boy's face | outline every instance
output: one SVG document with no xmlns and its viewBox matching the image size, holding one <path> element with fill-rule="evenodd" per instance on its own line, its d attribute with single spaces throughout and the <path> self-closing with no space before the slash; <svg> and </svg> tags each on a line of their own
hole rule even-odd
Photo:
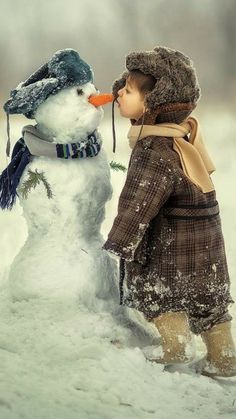
<svg viewBox="0 0 236 419">
<path fill-rule="evenodd" d="M 119 109 L 122 116 L 127 118 L 132 119 L 138 120 L 142 115 L 145 111 L 144 100 L 139 91 L 135 85 L 134 82 L 130 81 L 129 78 L 128 78 L 124 87 L 118 91 L 118 96 L 117 100 Z"/>
</svg>

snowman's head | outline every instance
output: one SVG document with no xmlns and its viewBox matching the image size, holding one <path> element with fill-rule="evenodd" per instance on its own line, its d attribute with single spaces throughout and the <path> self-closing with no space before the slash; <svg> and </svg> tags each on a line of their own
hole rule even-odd
<svg viewBox="0 0 236 419">
<path fill-rule="evenodd" d="M 94 77 L 92 68 L 80 56 L 78 52 L 73 49 L 68 48 L 57 51 L 48 62 L 44 64 L 24 81 L 11 91 L 10 97 L 4 105 L 4 109 L 9 121 L 9 114 L 22 114 L 31 119 L 36 119 L 39 127 L 45 134 L 55 138 L 55 141 L 62 142 L 70 142 L 75 140 L 79 140 L 81 136 L 92 133 L 98 125 L 102 117 L 103 112 L 100 106 L 113 100 L 113 97 L 108 99 L 103 97 L 109 95 L 101 95 L 103 100 L 98 100 L 98 96 L 97 91 L 93 83 Z M 8 157 L 10 153 L 10 140 L 8 137 L 7 150 Z"/>
<path fill-rule="evenodd" d="M 79 139 L 93 132 L 98 126 L 103 116 L 103 109 L 99 106 L 95 106 L 89 102 L 89 98 L 98 94 L 99 93 L 93 83 L 89 82 L 86 84 L 65 88 L 60 91 L 56 94 L 49 96 L 36 110 L 34 117 L 38 125 L 39 130 L 45 134 L 55 138 L 55 142 L 71 142 Z"/>
</svg>

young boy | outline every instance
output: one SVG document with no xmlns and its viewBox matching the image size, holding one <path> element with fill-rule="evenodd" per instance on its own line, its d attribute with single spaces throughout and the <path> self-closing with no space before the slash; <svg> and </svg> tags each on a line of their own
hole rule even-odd
<svg viewBox="0 0 236 419">
<path fill-rule="evenodd" d="M 180 52 L 164 47 L 157 47 L 152 51 L 130 53 L 126 58 L 127 71 L 113 84 L 113 92 L 122 116 L 131 119 L 132 124 L 128 137 L 132 150 L 126 182 L 119 199 L 118 212 L 104 248 L 121 257 L 121 272 L 123 276 L 121 286 L 122 303 L 142 312 L 147 320 L 154 322 L 162 338 L 162 354 L 154 361 L 168 364 L 173 363 L 188 362 L 192 359 L 189 350 L 191 339 L 190 330 L 196 334 L 201 334 L 207 348 L 207 357 L 201 373 L 213 376 L 236 376 L 236 362 L 235 349 L 230 329 L 231 317 L 227 308 L 233 301 L 230 295 L 230 285 L 218 206 L 214 186 L 209 175 L 214 171 L 214 166 L 202 142 L 197 120 L 189 116 L 195 107 L 200 95 L 200 89 L 192 62 L 189 58 Z"/>
</svg>

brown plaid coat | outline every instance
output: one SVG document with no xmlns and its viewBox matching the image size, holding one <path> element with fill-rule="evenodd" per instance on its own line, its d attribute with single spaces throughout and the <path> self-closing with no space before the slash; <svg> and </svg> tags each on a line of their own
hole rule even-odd
<svg viewBox="0 0 236 419">
<path fill-rule="evenodd" d="M 233 302 L 229 289 L 229 278 L 218 206 L 215 191 L 203 194 L 183 173 L 178 155 L 172 148 L 172 138 L 147 137 L 136 143 L 131 155 L 126 182 L 119 198 L 118 213 L 103 248 L 121 257 L 121 290 L 122 303 L 143 312 L 148 321 L 166 311 L 187 311 L 193 333 L 200 333 L 216 324 L 232 319 L 227 310 L 229 303 Z"/>
</svg>

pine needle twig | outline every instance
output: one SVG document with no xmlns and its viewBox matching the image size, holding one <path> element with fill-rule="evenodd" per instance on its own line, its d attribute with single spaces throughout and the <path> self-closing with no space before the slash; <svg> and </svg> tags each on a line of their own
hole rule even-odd
<svg viewBox="0 0 236 419">
<path fill-rule="evenodd" d="M 128 169 L 120 163 L 118 163 L 112 160 L 110 163 L 110 167 L 114 170 L 118 171 L 120 170 L 124 172 Z"/>
<path fill-rule="evenodd" d="M 53 195 L 51 188 L 51 187 L 46 178 L 44 172 L 38 172 L 36 168 L 35 172 L 31 170 L 28 170 L 28 175 L 29 173 L 28 179 L 27 179 L 23 182 L 21 187 L 19 191 L 24 199 L 27 199 L 30 192 L 32 188 L 34 188 L 42 182 L 46 190 L 47 195 L 48 199 L 52 199 Z"/>
</svg>

